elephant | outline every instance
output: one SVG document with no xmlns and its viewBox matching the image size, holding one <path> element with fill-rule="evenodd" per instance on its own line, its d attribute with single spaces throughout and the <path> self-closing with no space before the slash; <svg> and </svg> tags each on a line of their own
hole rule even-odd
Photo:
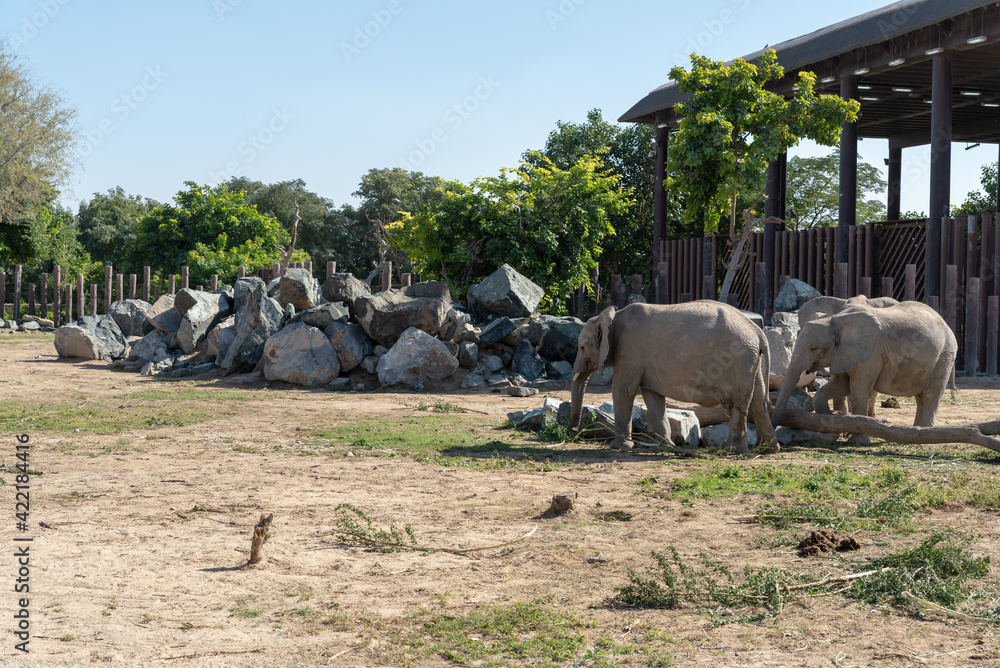
<svg viewBox="0 0 1000 668">
<path fill-rule="evenodd" d="M 884 308 L 874 308 L 864 305 L 852 306 L 834 315 L 820 317 L 803 324 L 793 351 L 789 369 L 774 408 L 773 421 L 778 423 L 795 383 L 800 374 L 829 366 L 836 392 L 847 392 L 850 413 L 867 414 L 873 393 L 915 397 L 917 405 L 914 426 L 933 426 L 941 396 L 954 372 L 957 344 L 954 334 L 939 314 L 922 302 L 908 301 Z"/>
<path fill-rule="evenodd" d="M 655 435 L 661 439 L 667 438 L 665 397 L 710 406 L 721 405 L 730 411 L 730 433 L 727 445 L 730 452 L 747 453 L 747 417 L 753 420 L 761 449 L 766 452 L 778 452 L 778 446 L 769 415 L 769 397 L 764 380 L 770 364 L 767 340 L 762 330 L 735 308 L 718 302 L 703 300 L 675 305 L 635 303 L 618 310 L 613 305 L 588 320 L 580 335 L 573 371 L 570 424 L 574 431 L 579 431 L 584 393 L 591 374 L 602 367 L 615 367 L 612 386 L 616 436 L 611 447 L 623 450 L 631 449 L 631 420 L 635 395 L 641 390 Z"/>
</svg>

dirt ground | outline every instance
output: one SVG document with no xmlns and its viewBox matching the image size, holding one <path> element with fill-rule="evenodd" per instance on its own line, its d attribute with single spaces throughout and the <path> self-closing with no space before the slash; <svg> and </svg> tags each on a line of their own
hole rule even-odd
<svg viewBox="0 0 1000 668">
<path fill-rule="evenodd" d="M 539 407 L 545 395 L 568 400 L 568 391 L 515 400 L 488 392 L 423 396 L 411 392 L 341 393 L 291 388 L 238 387 L 213 379 L 207 386 L 255 396 L 226 414 L 182 427 L 156 425 L 103 435 L 99 429 L 30 431 L 31 501 L 29 531 L 18 533 L 14 523 L 15 431 L 0 433 L 3 557 L 0 561 L 0 616 L 4 621 L 0 663 L 40 665 L 123 662 L 139 665 L 398 665 L 404 655 L 391 629 L 408 626 L 422 612 L 457 615 L 485 606 L 544 600 L 546 606 L 582 621 L 588 649 L 601 636 L 622 644 L 653 637 L 666 666 L 1000 666 L 998 627 L 912 615 L 835 596 L 798 599 L 776 618 L 759 623 L 714 625 L 690 606 L 675 610 L 637 610 L 610 606 L 607 600 L 626 580 L 626 566 L 645 567 L 651 551 L 674 546 L 685 556 L 704 552 L 733 568 L 775 566 L 807 569 L 818 577 L 836 570 L 797 556 L 793 546 L 771 547 L 774 528 L 734 522 L 757 502 L 737 498 L 688 503 L 641 494 L 636 482 L 649 475 L 681 476 L 690 460 L 649 453 L 608 454 L 601 446 L 533 444 L 569 461 L 548 470 L 440 465 L 329 441 L 317 445 L 313 435 L 370 416 L 390 424 L 415 415 L 433 415 L 418 405 L 442 400 L 471 410 L 454 416 L 460 430 L 510 441 L 512 431 L 499 429 L 509 410 Z M 137 391 L 205 388 L 205 381 L 172 383 L 117 371 L 101 363 L 58 360 L 49 340 L 14 343 L 18 335 L 0 335 L 0 400 L 45 403 L 120 402 L 121 412 L 143 403 Z M 343 502 L 364 510 L 380 524 L 410 525 L 421 545 L 460 548 L 499 546 L 537 529 L 533 535 L 507 548 L 486 550 L 477 558 L 442 552 L 374 553 L 336 543 L 333 509 Z M 13 537 L 31 535 L 30 654 L 16 653 L 10 624 L 15 605 Z M 981 534 L 976 553 L 996 556 L 1000 535 L 998 514 L 955 505 L 920 517 L 925 526 L 963 527 Z M 961 400 L 941 406 L 940 425 L 997 419 L 1000 392 L 987 382 L 962 386 Z M 260 564 L 246 567 L 253 525 L 262 513 L 274 513 L 273 531 Z M 561 517 L 543 517 L 553 493 L 577 492 L 577 509 Z M 644 665 L 643 658 L 619 654 L 600 663 L 581 650 L 569 665 Z M 773 462 L 817 461 L 815 453 L 801 447 L 768 459 Z M 415 666 L 456 665 L 439 654 L 411 656 Z M 881 412 L 902 425 L 912 420 L 913 405 L 904 401 L 903 410 Z M 597 513 L 616 510 L 634 515 L 630 521 L 599 521 Z M 610 394 L 590 389 L 587 403 L 610 401 Z M 879 551 L 878 537 L 858 533 L 861 543 Z"/>
</svg>

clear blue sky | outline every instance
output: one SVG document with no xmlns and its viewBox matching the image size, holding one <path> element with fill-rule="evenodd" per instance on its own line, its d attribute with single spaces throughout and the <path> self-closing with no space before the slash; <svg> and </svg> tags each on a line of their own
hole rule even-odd
<svg viewBox="0 0 1000 668">
<path fill-rule="evenodd" d="M 401 166 L 464 182 L 516 164 L 523 150 L 541 148 L 557 120 L 580 122 L 596 106 L 612 121 L 648 92 L 667 81 L 668 70 L 693 50 L 718 60 L 728 60 L 882 6 L 879 0 L 847 0 L 822 6 L 790 0 L 706 0 L 699 2 L 572 0 L 477 2 L 395 0 L 267 2 L 263 0 L 2 0 L 0 27 L 40 80 L 60 89 L 78 110 L 82 130 L 81 165 L 62 199 L 75 209 L 79 200 L 114 187 L 166 202 L 189 180 L 210 184 L 237 174 L 266 182 L 302 178 L 311 189 L 339 204 L 350 202 L 360 178 L 369 168 Z M 927 210 L 927 162 L 925 148 L 904 151 L 902 209 Z M 978 184 L 979 165 L 998 158 L 993 145 L 966 151 L 956 144 L 952 199 L 957 204 Z M 882 169 L 886 142 L 862 141 L 860 155 Z M 827 150 L 804 146 L 792 154 L 818 154 Z"/>
</svg>

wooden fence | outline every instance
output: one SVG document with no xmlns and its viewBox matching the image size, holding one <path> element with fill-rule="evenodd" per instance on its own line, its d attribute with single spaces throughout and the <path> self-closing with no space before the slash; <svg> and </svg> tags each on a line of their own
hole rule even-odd
<svg viewBox="0 0 1000 668">
<path fill-rule="evenodd" d="M 943 219 L 941 229 L 941 261 L 938 267 L 926 267 L 927 227 L 925 219 L 885 223 L 871 223 L 850 228 L 848 240 L 849 255 L 847 263 L 836 263 L 838 229 L 834 228 L 775 232 L 773 296 L 788 277 L 802 280 L 826 295 L 848 297 L 863 294 L 869 297 L 889 296 L 899 300 L 923 300 L 940 312 L 954 332 L 959 343 L 958 367 L 968 375 L 980 373 L 997 376 L 1000 317 L 1000 228 L 993 215 Z M 632 277 L 630 291 L 619 276 L 612 276 L 610 292 L 601 298 L 598 289 L 589 293 L 583 286 L 568 304 L 570 312 L 582 319 L 594 315 L 607 304 L 626 305 L 629 294 L 641 294 L 649 302 L 676 303 L 705 298 L 716 298 L 730 253 L 725 237 L 710 237 L 709 268 L 705 271 L 705 238 L 666 240 L 659 250 L 660 263 L 651 283 L 644 284 L 642 275 Z M 767 306 L 763 303 L 765 270 L 764 233 L 754 233 L 749 240 L 750 257 L 737 273 L 728 300 L 734 306 L 764 314 Z M 927 298 L 925 288 L 928 271 L 936 271 L 940 277 L 941 295 Z"/>
</svg>

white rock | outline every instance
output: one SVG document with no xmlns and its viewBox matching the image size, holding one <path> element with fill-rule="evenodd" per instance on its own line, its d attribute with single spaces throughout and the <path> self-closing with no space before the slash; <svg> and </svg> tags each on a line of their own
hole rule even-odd
<svg viewBox="0 0 1000 668">
<path fill-rule="evenodd" d="M 292 323 L 269 337 L 263 346 L 264 375 L 267 380 L 281 380 L 305 386 L 313 386 L 326 385 L 339 375 L 340 364 L 334 347 L 321 331 L 304 323 Z"/>
</svg>

